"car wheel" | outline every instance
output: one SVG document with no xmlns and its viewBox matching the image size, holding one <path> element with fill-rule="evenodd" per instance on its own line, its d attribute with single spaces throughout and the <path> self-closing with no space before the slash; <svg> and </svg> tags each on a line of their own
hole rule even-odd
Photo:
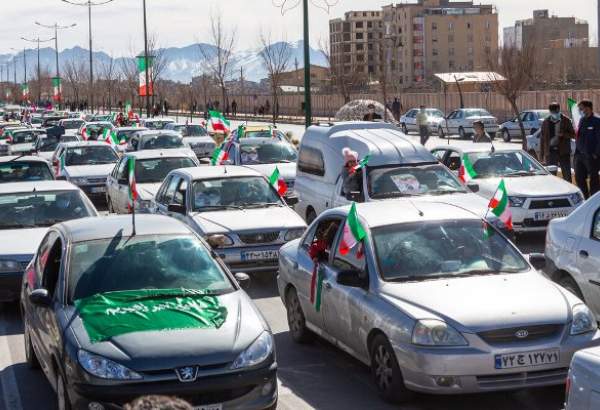
<svg viewBox="0 0 600 410">
<path fill-rule="evenodd" d="M 297 343 L 308 343 L 312 338 L 312 334 L 306 326 L 306 321 L 296 290 L 292 287 L 288 292 L 286 300 L 286 307 L 288 324 L 292 338 Z"/>
<path fill-rule="evenodd" d="M 31 340 L 29 326 L 25 321 L 24 328 L 24 347 L 26 358 L 26 362 L 29 368 L 34 369 L 39 369 L 40 365 L 35 352 L 32 345 Z"/>
<path fill-rule="evenodd" d="M 510 142 L 511 140 L 510 132 L 506 129 L 504 129 L 502 133 L 504 143 L 505 142 Z"/>
<path fill-rule="evenodd" d="M 412 397 L 412 393 L 405 387 L 402 375 L 394 352 L 387 338 L 383 334 L 378 334 L 371 343 L 370 355 L 371 353 L 371 370 L 374 381 L 379 394 L 385 401 L 393 403 L 398 403 L 407 401 Z"/>
<path fill-rule="evenodd" d="M 309 225 L 315 220 L 317 216 L 315 211 L 311 208 L 307 211 L 307 215 L 306 219 L 307 225 Z"/>
<path fill-rule="evenodd" d="M 57 370 L 58 374 L 57 377 L 56 388 L 57 402 L 57 406 L 58 410 L 71 410 L 71 406 L 63 376 L 62 375 L 59 370 Z"/>
<path fill-rule="evenodd" d="M 571 276 L 567 274 L 563 274 L 557 282 L 559 285 L 568 290 L 572 293 L 578 297 L 584 302 L 584 298 L 582 293 L 579 287 L 575 281 Z"/>
<path fill-rule="evenodd" d="M 438 137 L 440 138 L 444 138 L 445 135 L 444 132 L 443 128 L 441 127 L 442 126 L 438 127 Z"/>
<path fill-rule="evenodd" d="M 408 135 L 408 131 L 407 127 L 405 123 L 403 123 L 402 122 L 401 127 L 403 133 Z"/>
<path fill-rule="evenodd" d="M 463 127 L 459 127 L 458 132 L 460 139 L 464 139 L 466 138 L 466 134 L 464 129 Z"/>
</svg>

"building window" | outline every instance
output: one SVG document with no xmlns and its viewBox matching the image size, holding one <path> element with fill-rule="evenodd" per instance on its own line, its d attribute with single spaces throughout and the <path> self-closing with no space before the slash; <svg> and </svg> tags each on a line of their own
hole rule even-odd
<svg viewBox="0 0 600 410">
<path fill-rule="evenodd" d="M 453 31 L 454 29 L 454 24 L 453 22 L 449 22 L 448 25 L 448 29 L 449 31 Z"/>
<path fill-rule="evenodd" d="M 357 54 L 356 58 L 357 62 L 364 62 L 364 54 Z"/>
<path fill-rule="evenodd" d="M 346 53 L 350 53 L 351 51 L 351 45 L 349 44 L 344 44 L 343 47 L 343 52 Z"/>
<path fill-rule="evenodd" d="M 432 50 L 432 55 L 434 56 L 438 56 L 438 50 L 434 48 Z"/>
<path fill-rule="evenodd" d="M 436 38 L 432 38 L 432 43 L 437 43 L 438 41 L 438 39 Z"/>
<path fill-rule="evenodd" d="M 367 22 L 367 27 L 368 29 L 372 28 L 372 22 L 370 21 Z"/>
<path fill-rule="evenodd" d="M 437 27 L 437 23 L 433 22 L 432 25 L 432 30 L 437 30 L 438 26 Z"/>
<path fill-rule="evenodd" d="M 450 56 L 454 56 L 455 52 L 455 49 L 453 48 L 449 48 L 448 51 L 448 55 Z"/>
<path fill-rule="evenodd" d="M 449 60 L 448 66 L 449 64 L 449 69 L 453 70 L 454 68 L 455 70 L 455 62 L 453 60 Z"/>
<path fill-rule="evenodd" d="M 356 22 L 355 24 L 355 28 L 358 29 L 362 29 L 364 26 L 363 22 L 361 20 L 360 22 Z"/>
<path fill-rule="evenodd" d="M 363 33 L 357 33 L 355 34 L 356 40 L 362 40 L 364 37 Z"/>
<path fill-rule="evenodd" d="M 373 33 L 369 32 L 368 34 L 367 32 L 367 37 L 370 41 L 373 37 Z"/>
<path fill-rule="evenodd" d="M 473 42 L 474 36 L 473 38 L 473 34 L 468 34 L 467 37 L 467 41 L 469 42 Z"/>
<path fill-rule="evenodd" d="M 350 33 L 344 33 L 343 37 L 343 41 L 349 41 L 347 42 L 351 41 Z"/>
<path fill-rule="evenodd" d="M 467 24 L 467 29 L 471 29 L 472 27 L 471 23 L 469 21 Z"/>
<path fill-rule="evenodd" d="M 454 42 L 454 36 L 453 34 L 449 34 L 448 37 L 448 42 Z"/>
<path fill-rule="evenodd" d="M 364 48 L 364 44 L 360 43 L 361 44 L 356 44 L 356 50 L 358 51 L 362 51 Z"/>
<path fill-rule="evenodd" d="M 367 13 L 365 12 L 363 12 L 363 17 L 367 17 Z"/>
</svg>

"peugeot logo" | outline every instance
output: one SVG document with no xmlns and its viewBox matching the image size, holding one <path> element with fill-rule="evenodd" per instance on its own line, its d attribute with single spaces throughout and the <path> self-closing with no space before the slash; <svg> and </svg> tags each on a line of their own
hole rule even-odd
<svg viewBox="0 0 600 410">
<path fill-rule="evenodd" d="M 180 382 L 192 382 L 196 380 L 197 379 L 198 371 L 198 367 L 196 366 L 185 366 L 187 367 L 183 367 L 175 369 L 175 372 Z"/>
<path fill-rule="evenodd" d="M 553 207 L 554 206 L 554 202 L 553 201 L 549 201 L 548 203 L 549 207 Z"/>
<path fill-rule="evenodd" d="M 528 337 L 529 333 L 526 329 L 520 329 L 522 330 L 518 330 L 515 334 L 516 337 L 520 339 L 523 339 Z"/>
</svg>

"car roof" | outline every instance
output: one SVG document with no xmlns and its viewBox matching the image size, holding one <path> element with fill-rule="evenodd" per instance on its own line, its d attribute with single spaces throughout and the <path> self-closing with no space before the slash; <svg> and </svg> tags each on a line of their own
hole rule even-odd
<svg viewBox="0 0 600 410">
<path fill-rule="evenodd" d="M 17 182 L 0 184 L 0 194 L 23 193 L 37 191 L 43 192 L 52 191 L 79 190 L 78 187 L 66 181 L 55 180 L 53 181 L 45 181 L 23 182 Z"/>
<path fill-rule="evenodd" d="M 441 149 L 452 149 L 464 153 L 492 152 L 492 144 L 481 143 L 479 144 L 473 144 L 466 147 L 461 147 L 449 145 L 443 145 L 432 148 L 432 150 Z M 493 147 L 495 152 L 509 152 L 524 151 L 519 148 L 497 148 Z"/>
<path fill-rule="evenodd" d="M 167 136 L 171 136 L 182 137 L 180 133 L 172 130 L 166 130 L 162 129 L 164 130 L 155 130 L 154 132 L 144 133 L 142 133 L 138 134 L 142 137 L 152 137 Z"/>
<path fill-rule="evenodd" d="M 118 133 L 118 131 L 145 131 L 149 129 L 142 127 L 118 127 L 115 129 Z"/>
<path fill-rule="evenodd" d="M 191 150 L 187 149 L 156 149 L 152 150 L 132 151 L 126 153 L 125 156 L 133 157 L 140 160 L 146 159 L 165 158 L 176 158 L 187 157 L 192 158 L 196 155 Z"/>
<path fill-rule="evenodd" d="M 68 142 L 61 142 L 61 146 L 62 145 L 68 148 L 80 147 L 91 146 L 104 146 L 111 147 L 106 142 L 102 141 L 70 141 Z"/>
<path fill-rule="evenodd" d="M 44 159 L 40 157 L 36 156 L 4 156 L 0 157 L 0 163 L 5 163 L 13 161 L 14 162 L 37 162 L 46 163 L 48 162 Z"/>
<path fill-rule="evenodd" d="M 128 238 L 132 235 L 132 215 L 117 215 L 115 216 L 93 217 L 72 220 L 58 224 L 56 228 L 64 233 L 73 242 L 80 242 L 113 238 L 120 235 Z M 193 232 L 178 220 L 168 217 L 159 215 L 145 214 L 135 214 L 136 230 L 136 236 L 153 235 L 188 235 Z"/>
<path fill-rule="evenodd" d="M 234 166 L 229 165 L 225 166 L 203 166 L 191 168 L 185 168 L 177 170 L 180 174 L 184 174 L 188 176 L 193 180 L 200 180 L 204 179 L 237 177 L 258 176 L 262 176 L 262 174 L 255 170 L 244 166 Z"/>
<path fill-rule="evenodd" d="M 263 144 L 268 143 L 289 143 L 285 140 L 279 138 L 267 137 L 254 137 L 250 138 L 242 138 L 238 141 L 240 145 L 254 145 L 257 143 Z"/>
<path fill-rule="evenodd" d="M 167 121 L 174 122 L 176 121 L 171 118 L 167 117 L 153 117 L 155 118 L 150 118 L 142 119 L 144 123 L 145 122 L 162 122 Z"/>
</svg>

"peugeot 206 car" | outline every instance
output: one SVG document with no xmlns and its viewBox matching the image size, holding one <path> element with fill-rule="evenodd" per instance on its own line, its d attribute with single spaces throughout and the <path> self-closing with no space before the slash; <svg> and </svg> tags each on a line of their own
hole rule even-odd
<svg viewBox="0 0 600 410">
<path fill-rule="evenodd" d="M 91 409 L 118 408 L 138 397 L 149 394 L 162 394 L 181 397 L 198 409 L 218 410 L 273 409 L 277 401 L 276 363 L 273 337 L 267 323 L 240 285 L 248 284 L 249 276 L 242 274 L 232 275 L 203 240 L 182 223 L 162 216 L 138 215 L 134 232 L 131 216 L 112 216 L 97 220 L 89 218 L 63 223 L 52 227 L 42 240 L 34 260 L 23 275 L 22 306 L 27 364 L 33 367 L 39 366 L 56 392 L 58 409 Z"/>
<path fill-rule="evenodd" d="M 546 278 L 536 270 L 544 264 L 544 255 L 532 254 L 529 261 L 497 230 L 472 213 L 453 205 L 415 200 L 366 203 L 349 207 L 328 210 L 317 218 L 302 237 L 283 246 L 280 251 L 278 285 L 280 295 L 286 307 L 290 334 L 296 342 L 305 342 L 316 333 L 371 367 L 376 387 L 384 399 L 391 401 L 408 400 L 411 391 L 439 394 L 469 393 L 563 384 L 572 355 L 579 349 L 600 344 L 596 321 L 588 307 L 574 295 Z M 364 239 L 353 246 L 354 231 L 364 233 Z M 318 257 L 317 269 L 311 255 Z"/>
</svg>

